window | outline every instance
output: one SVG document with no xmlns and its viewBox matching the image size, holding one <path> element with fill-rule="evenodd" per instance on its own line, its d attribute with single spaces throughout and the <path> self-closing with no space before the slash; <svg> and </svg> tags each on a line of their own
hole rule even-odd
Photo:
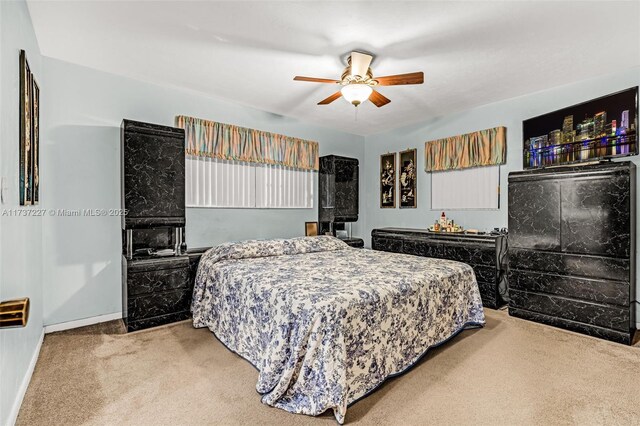
<svg viewBox="0 0 640 426">
<path fill-rule="evenodd" d="M 186 207 L 256 208 L 313 208 L 313 190 L 314 184 L 313 171 L 293 169 L 281 166 L 219 160 L 206 157 L 196 157 L 186 156 Z"/>
<path fill-rule="evenodd" d="M 431 173 L 431 209 L 436 210 L 493 209 L 499 208 L 499 189 L 500 179 L 499 166 L 489 166 L 471 168 L 460 170 Z"/>
</svg>

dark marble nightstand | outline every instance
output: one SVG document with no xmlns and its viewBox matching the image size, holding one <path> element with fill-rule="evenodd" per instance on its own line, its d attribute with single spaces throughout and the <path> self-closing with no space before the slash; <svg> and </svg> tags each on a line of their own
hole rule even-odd
<svg viewBox="0 0 640 426">
<path fill-rule="evenodd" d="M 191 301 L 192 285 L 189 278 L 189 259 L 187 255 L 182 256 L 176 256 L 152 258 L 135 258 L 129 261 L 123 257 L 123 287 L 124 323 L 128 331 L 134 331 L 190 318 L 189 310 Z"/>
<path fill-rule="evenodd" d="M 356 248 L 363 248 L 364 246 L 364 240 L 360 238 L 349 238 L 345 239 L 340 239 L 350 246 Z"/>
</svg>

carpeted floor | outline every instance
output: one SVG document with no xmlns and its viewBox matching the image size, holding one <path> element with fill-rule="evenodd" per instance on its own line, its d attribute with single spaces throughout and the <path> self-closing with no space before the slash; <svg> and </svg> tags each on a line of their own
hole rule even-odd
<svg viewBox="0 0 640 426">
<path fill-rule="evenodd" d="M 487 325 L 484 329 L 465 331 L 447 344 L 431 351 L 417 366 L 404 375 L 387 381 L 378 391 L 348 409 L 347 424 L 456 424 L 580 424 L 638 424 L 640 401 L 640 345 L 628 347 L 509 317 L 506 312 L 487 310 Z M 257 372 L 250 364 L 229 351 L 206 329 L 193 329 L 188 321 L 155 329 L 124 335 L 119 321 L 47 335 L 30 385 L 17 421 L 17 425 L 193 425 L 216 424 L 265 425 L 336 424 L 331 413 L 316 418 L 291 414 L 262 404 L 255 390 Z"/>
</svg>

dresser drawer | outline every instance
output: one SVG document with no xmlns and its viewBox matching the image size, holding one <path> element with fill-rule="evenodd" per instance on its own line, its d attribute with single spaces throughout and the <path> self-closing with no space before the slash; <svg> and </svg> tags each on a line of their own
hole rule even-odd
<svg viewBox="0 0 640 426">
<path fill-rule="evenodd" d="M 181 289 L 178 290 L 148 294 L 129 298 L 127 316 L 130 321 L 170 314 L 189 310 L 192 294 L 191 289 Z"/>
<path fill-rule="evenodd" d="M 496 282 L 489 282 L 479 281 L 477 282 L 481 296 L 483 306 L 496 309 L 500 304 L 501 299 L 499 299 L 497 295 Z"/>
<path fill-rule="evenodd" d="M 372 247 L 375 250 L 385 251 L 389 252 L 402 253 L 403 243 L 401 239 L 391 239 L 374 237 Z"/>
<path fill-rule="evenodd" d="M 626 260 L 595 256 L 565 254 L 516 249 L 509 248 L 509 265 L 511 270 L 533 270 L 531 271 L 543 270 L 549 273 L 599 279 L 622 281 L 630 282 L 630 261 Z"/>
<path fill-rule="evenodd" d="M 168 314 L 155 317 L 147 318 L 142 319 L 133 321 L 128 321 L 127 326 L 127 330 L 130 332 L 158 326 L 175 322 L 185 320 L 191 317 L 190 311 L 183 311 L 181 312 Z"/>
<path fill-rule="evenodd" d="M 128 294 L 131 297 L 144 294 L 154 293 L 185 288 L 189 288 L 189 277 L 190 267 L 187 265 L 179 268 L 152 270 L 153 271 L 128 272 L 127 276 Z"/>
<path fill-rule="evenodd" d="M 522 309 L 564 319 L 621 331 L 628 331 L 631 327 L 630 319 L 631 320 L 629 307 L 620 307 L 580 301 L 572 298 L 568 298 L 552 295 L 533 293 L 510 289 L 510 308 L 515 308 Z"/>
<path fill-rule="evenodd" d="M 495 268 L 496 262 L 496 251 L 495 247 L 489 247 L 465 244 L 467 245 L 458 245 L 450 244 L 443 247 L 443 256 L 444 258 L 458 261 L 470 264 L 491 266 Z"/>
<path fill-rule="evenodd" d="M 602 327 L 595 326 L 538 313 L 520 309 L 509 307 L 509 315 L 520 318 L 570 330 L 596 337 L 628 345 L 632 344 L 632 339 L 634 335 L 634 330 L 629 330 L 617 331 Z"/>
<path fill-rule="evenodd" d="M 630 302 L 630 288 L 629 283 L 616 281 L 572 277 L 528 271 L 511 270 L 509 274 L 509 285 L 511 289 L 559 295 L 589 301 L 616 305 L 628 307 Z"/>
<path fill-rule="evenodd" d="M 480 282 L 480 281 L 493 283 L 494 286 L 496 284 L 497 276 L 496 278 L 497 272 L 494 267 L 483 266 L 477 265 L 471 265 L 475 273 L 477 281 Z"/>
<path fill-rule="evenodd" d="M 442 258 L 442 245 L 428 242 L 424 241 L 414 240 L 404 240 L 403 245 L 402 252 L 405 254 L 427 257 L 438 258 Z"/>
</svg>

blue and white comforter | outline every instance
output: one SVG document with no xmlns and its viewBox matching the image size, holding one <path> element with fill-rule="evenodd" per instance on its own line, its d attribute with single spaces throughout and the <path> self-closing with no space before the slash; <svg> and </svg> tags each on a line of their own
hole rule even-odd
<svg viewBox="0 0 640 426">
<path fill-rule="evenodd" d="M 411 366 L 431 347 L 445 341 L 467 326 L 484 325 L 484 314 L 474 272 L 470 266 L 457 262 L 352 248 L 334 237 L 321 236 L 280 240 L 250 241 L 222 244 L 208 251 L 201 259 L 194 290 L 192 307 L 194 326 L 209 328 L 223 344 L 253 364 L 260 372 L 257 387 L 264 403 L 290 412 L 317 415 L 332 408 L 338 422 L 343 423 L 348 405 L 370 392 L 391 375 L 399 373 Z"/>
</svg>

